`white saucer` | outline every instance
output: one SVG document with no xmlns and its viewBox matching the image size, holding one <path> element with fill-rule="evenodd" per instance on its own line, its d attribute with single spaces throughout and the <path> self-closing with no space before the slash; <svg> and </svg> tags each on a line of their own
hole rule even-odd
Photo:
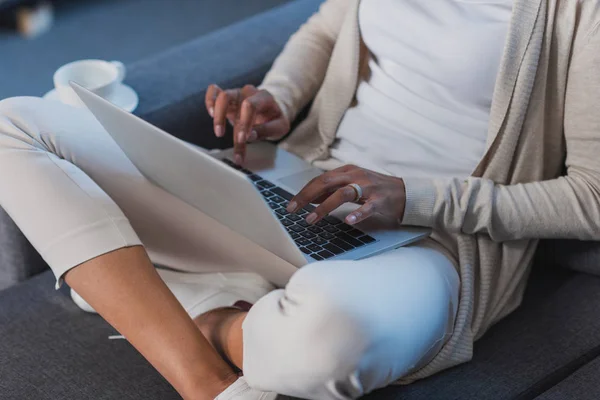
<svg viewBox="0 0 600 400">
<path fill-rule="evenodd" d="M 120 84 L 116 89 L 113 95 L 109 98 L 107 100 L 121 108 L 129 112 L 133 112 L 137 107 L 139 103 L 139 98 L 137 94 L 130 86 L 124 84 Z M 46 93 L 42 98 L 55 101 L 61 101 L 55 88 Z"/>
</svg>

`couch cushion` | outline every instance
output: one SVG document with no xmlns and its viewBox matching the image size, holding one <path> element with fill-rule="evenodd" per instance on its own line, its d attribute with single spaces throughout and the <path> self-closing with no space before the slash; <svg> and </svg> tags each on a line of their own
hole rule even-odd
<svg viewBox="0 0 600 400">
<path fill-rule="evenodd" d="M 0 206 L 0 290 L 4 289 L 28 278 L 48 268 L 46 264 L 7 213 Z"/>
<path fill-rule="evenodd" d="M 536 400 L 595 400 L 600 399 L 600 358 L 596 358 L 591 363 L 587 364 L 570 376 L 543 394 L 536 398 Z"/>
<path fill-rule="evenodd" d="M 600 276 L 600 242 L 571 240 L 542 240 L 538 251 L 546 260 L 550 260 L 562 266 L 576 271 L 588 273 Z"/>
<path fill-rule="evenodd" d="M 511 315 L 491 329 L 476 345 L 472 362 L 444 372 L 428 379 L 406 387 L 386 388 L 366 398 L 371 399 L 425 400 L 448 399 L 532 399 L 568 376 L 587 362 L 600 345 L 600 279 L 586 274 L 572 273 L 563 269 L 539 264 L 532 277 L 522 306 Z"/>
<path fill-rule="evenodd" d="M 50 271 L 0 292 L 0 399 L 68 400 L 73 399 L 159 399 L 164 400 L 180 398 L 167 382 L 125 340 L 108 340 L 108 336 L 116 333 L 100 316 L 83 313 L 65 294 L 54 290 L 54 279 Z"/>
<path fill-rule="evenodd" d="M 179 398 L 165 380 L 125 341 L 109 341 L 107 337 L 116 332 L 99 317 L 81 312 L 64 293 L 54 291 L 52 273 L 46 272 L 26 282 L 0 292 L 0 377 L 0 391 L 2 398 L 69 399 L 93 398 L 98 399 L 174 399 Z M 555 268 L 539 269 L 532 280 L 522 307 L 495 327 L 476 345 L 474 361 L 407 387 L 392 387 L 381 390 L 367 397 L 374 400 L 395 399 L 411 400 L 424 399 L 529 399 L 541 394 L 585 363 L 587 355 L 600 345 L 600 320 L 597 316 L 600 308 L 600 279 Z"/>
</svg>

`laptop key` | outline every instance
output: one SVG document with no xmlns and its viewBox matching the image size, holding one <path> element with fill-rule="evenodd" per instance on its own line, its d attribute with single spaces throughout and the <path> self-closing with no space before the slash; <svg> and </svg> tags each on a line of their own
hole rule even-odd
<svg viewBox="0 0 600 400">
<path fill-rule="evenodd" d="M 259 176 L 255 174 L 251 174 L 250 176 L 249 174 L 249 178 L 253 181 L 256 182 L 262 180 L 262 177 Z"/>
<path fill-rule="evenodd" d="M 310 204 L 308 206 L 307 204 L 304 208 L 307 212 L 311 212 L 315 210 L 316 207 Z"/>
<path fill-rule="evenodd" d="M 313 243 L 318 244 L 316 245 L 321 245 L 321 246 L 327 243 L 328 243 L 328 241 L 320 237 L 317 237 L 312 239 Z"/>
<path fill-rule="evenodd" d="M 246 174 L 247 175 L 253 175 L 253 172 L 245 168 L 240 168 L 240 171 Z"/>
<path fill-rule="evenodd" d="M 334 255 L 338 255 L 344 252 L 344 250 L 333 244 L 329 243 L 323 246 L 326 250 L 327 250 L 334 254 Z"/>
<path fill-rule="evenodd" d="M 295 242 L 301 246 L 306 246 L 312 243 L 309 241 L 311 240 L 301 237 L 300 238 L 295 240 Z"/>
<path fill-rule="evenodd" d="M 364 245 L 364 243 L 359 240 L 344 233 L 339 233 L 338 235 L 337 233 L 337 238 L 341 239 L 346 242 L 354 246 L 355 247 L 359 247 Z"/>
<path fill-rule="evenodd" d="M 279 187 L 274 187 L 270 188 L 270 190 L 277 195 L 289 201 L 290 200 L 293 198 L 293 195 L 285 190 Z"/>
<path fill-rule="evenodd" d="M 331 233 L 335 233 L 340 231 L 335 227 L 330 225 L 329 226 L 325 226 L 323 229 L 328 232 Z"/>
<path fill-rule="evenodd" d="M 279 205 L 276 203 L 270 202 L 268 203 L 271 208 L 275 210 L 279 208 Z"/>
<path fill-rule="evenodd" d="M 303 231 L 305 232 L 300 232 L 301 235 L 306 238 L 311 239 L 317 236 L 313 233 L 308 231 Z"/>
<path fill-rule="evenodd" d="M 298 220 L 297 224 L 305 228 L 308 228 L 310 225 L 303 219 L 299 221 Z"/>
<path fill-rule="evenodd" d="M 354 249 L 354 246 L 338 238 L 336 238 L 331 240 L 331 243 L 341 248 L 346 251 L 350 251 L 350 250 Z"/>
<path fill-rule="evenodd" d="M 321 228 L 325 227 L 326 226 L 330 224 L 326 221 L 322 219 L 323 220 L 319 220 L 315 225 Z"/>
<path fill-rule="evenodd" d="M 328 216 L 324 218 L 324 220 L 333 225 L 336 225 L 341 223 L 342 221 L 339 219 L 335 217 L 331 216 Z"/>
<path fill-rule="evenodd" d="M 364 233 L 356 229 L 352 229 L 352 230 L 345 232 L 349 235 L 356 238 L 360 237 L 364 235 Z"/>
<path fill-rule="evenodd" d="M 292 231 L 292 233 L 290 235 L 292 239 L 296 239 L 300 237 L 301 236 L 297 233 Z"/>
<path fill-rule="evenodd" d="M 368 244 L 376 241 L 377 240 L 368 235 L 367 235 L 359 237 L 359 240 L 366 244 Z"/>
<path fill-rule="evenodd" d="M 223 162 L 233 168 L 239 170 L 241 167 L 236 164 L 232 161 L 228 159 L 222 159 Z"/>
<path fill-rule="evenodd" d="M 327 259 L 335 256 L 335 254 L 327 250 L 324 250 L 318 253 L 317 254 L 325 259 Z"/>
<path fill-rule="evenodd" d="M 307 254 L 311 254 L 311 251 L 304 247 L 301 247 L 300 249 L 303 253 Z"/>
<path fill-rule="evenodd" d="M 275 210 L 276 213 L 282 215 L 288 215 L 288 212 L 283 208 L 279 208 Z"/>
<path fill-rule="evenodd" d="M 294 225 L 290 226 L 290 228 L 291 230 L 297 233 L 301 233 L 305 231 L 306 230 L 302 227 L 298 225 Z"/>
<path fill-rule="evenodd" d="M 322 229 L 316 226 L 309 226 L 311 227 L 306 228 L 310 231 L 314 233 L 318 233 L 317 234 L 323 231 Z"/>
<path fill-rule="evenodd" d="M 307 214 L 310 212 L 305 209 L 302 209 L 298 211 L 297 214 L 302 216 Z"/>
<path fill-rule="evenodd" d="M 319 234 L 319 236 L 323 238 L 323 239 L 330 240 L 336 237 L 332 234 L 328 232 L 324 231 Z"/>
<path fill-rule="evenodd" d="M 274 193 L 270 192 L 272 191 L 267 190 L 263 190 L 260 192 L 263 197 L 268 198 L 274 196 Z"/>
<path fill-rule="evenodd" d="M 347 224 L 343 223 L 342 224 L 336 225 L 336 228 L 340 230 L 345 232 L 353 229 L 353 227 Z"/>
<path fill-rule="evenodd" d="M 285 226 L 287 227 L 295 224 L 294 223 L 293 221 L 286 220 L 288 219 L 283 219 L 282 221 L 281 219 L 281 223 Z"/>
<path fill-rule="evenodd" d="M 277 214 L 275 214 L 278 219 L 281 220 L 285 218 L 285 216 Z"/>
<path fill-rule="evenodd" d="M 323 260 L 325 259 L 317 254 L 311 254 L 311 257 L 316 260 L 319 261 Z"/>
<path fill-rule="evenodd" d="M 295 214 L 290 214 L 285 218 L 287 218 L 295 222 L 300 221 L 301 219 L 301 217 Z"/>
<path fill-rule="evenodd" d="M 264 180 L 256 182 L 256 185 L 262 188 L 269 189 L 274 188 L 275 186 L 274 184 L 266 180 Z M 274 190 L 271 191 L 275 192 Z"/>
<path fill-rule="evenodd" d="M 305 246 L 313 252 L 318 252 L 322 250 L 322 247 L 318 245 L 314 244 L 309 244 L 311 245 Z"/>
<path fill-rule="evenodd" d="M 268 200 L 277 203 L 281 203 L 287 201 L 283 198 L 278 196 L 273 196 L 275 197 L 272 197 Z"/>
</svg>

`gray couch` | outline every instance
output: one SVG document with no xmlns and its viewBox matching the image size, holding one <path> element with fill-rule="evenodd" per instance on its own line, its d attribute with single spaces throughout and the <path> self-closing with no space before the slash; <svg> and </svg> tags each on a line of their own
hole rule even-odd
<svg viewBox="0 0 600 400">
<path fill-rule="evenodd" d="M 367 399 L 429 400 L 442 399 L 528 399 L 551 400 L 600 398 L 600 290 L 600 278 L 586 272 L 597 272 L 600 268 L 600 246 L 595 243 L 557 241 L 542 243 L 522 306 L 510 316 L 495 326 L 476 344 L 473 361 L 406 387 L 390 387 L 371 394 Z M 81 312 L 69 299 L 65 290 L 54 292 L 52 275 L 7 215 L 2 212 L 0 216 L 0 286 L 7 289 L 0 291 L 0 399 L 178 399 L 178 395 L 127 342 L 106 340 L 115 331 L 99 317 Z M 128 82 L 140 93 L 141 102 L 136 114 L 181 138 L 209 148 L 230 146 L 230 139 L 217 140 L 211 133 L 211 121 L 203 108 L 204 91 L 209 83 L 216 82 L 225 88 L 259 82 L 291 33 L 317 8 L 320 0 L 297 0 L 290 3 L 130 66 Z"/>
</svg>

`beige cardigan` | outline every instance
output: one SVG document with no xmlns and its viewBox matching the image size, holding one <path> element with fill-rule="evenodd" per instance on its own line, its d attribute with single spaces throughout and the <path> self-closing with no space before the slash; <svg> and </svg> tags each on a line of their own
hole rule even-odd
<svg viewBox="0 0 600 400">
<path fill-rule="evenodd" d="M 461 299 L 453 336 L 430 364 L 400 381 L 405 384 L 471 359 L 474 342 L 493 324 L 520 305 L 533 256 L 540 238 L 574 238 L 586 240 L 600 240 L 600 2 L 588 0 L 515 0 L 513 15 L 493 100 L 486 153 L 470 178 L 465 180 L 406 179 L 407 202 L 403 224 L 433 227 L 435 238 L 455 256 L 460 265 Z M 358 20 L 358 0 L 327 0 L 321 8 L 290 40 L 261 85 L 271 92 L 291 121 L 310 100 L 315 99 L 308 117 L 283 144 L 285 148 L 320 166 L 335 166 L 328 154 L 344 111 L 352 104 L 359 77 L 367 73 L 365 48 L 360 39 Z"/>
</svg>

